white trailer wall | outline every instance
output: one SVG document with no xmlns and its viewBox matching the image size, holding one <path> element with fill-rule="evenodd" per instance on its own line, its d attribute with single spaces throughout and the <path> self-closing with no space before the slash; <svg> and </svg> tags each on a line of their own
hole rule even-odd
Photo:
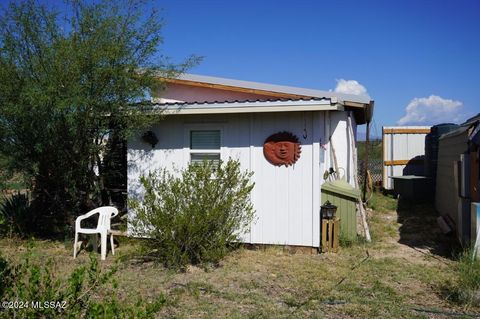
<svg viewBox="0 0 480 319">
<path fill-rule="evenodd" d="M 439 143 L 438 159 L 436 180 L 435 207 L 441 215 L 447 215 L 453 220 L 457 227 L 456 232 L 459 237 L 463 235 L 461 210 L 459 206 L 463 205 L 462 200 L 459 196 L 458 181 L 459 183 L 457 161 L 460 161 L 460 155 L 468 151 L 468 130 L 464 127 L 440 136 Z"/>
<path fill-rule="evenodd" d="M 138 137 L 128 141 L 128 197 L 140 197 L 142 192 L 139 182 L 139 176 L 151 170 L 162 168 L 184 168 L 188 164 L 190 156 L 189 150 L 188 129 L 221 129 L 221 157 L 224 161 L 230 157 L 240 160 L 242 169 L 254 172 L 253 180 L 255 184 L 251 199 L 256 211 L 256 221 L 251 227 L 251 231 L 243 238 L 246 243 L 293 245 L 319 247 L 320 227 L 321 184 L 323 183 L 323 172 L 330 167 L 331 155 L 328 136 L 332 136 L 332 140 L 335 148 L 338 165 L 346 170 L 349 181 L 353 183 L 351 176 L 354 168 L 347 130 L 347 112 L 320 112 L 291 112 L 239 114 L 189 115 L 170 115 L 152 128 L 160 142 L 153 148 Z M 267 161 L 263 154 L 263 143 L 267 137 L 280 131 L 290 131 L 299 138 L 302 149 L 300 158 L 292 167 L 274 166 Z M 354 132 L 356 126 L 353 120 Z M 135 218 L 131 213 L 129 218 Z"/>
</svg>

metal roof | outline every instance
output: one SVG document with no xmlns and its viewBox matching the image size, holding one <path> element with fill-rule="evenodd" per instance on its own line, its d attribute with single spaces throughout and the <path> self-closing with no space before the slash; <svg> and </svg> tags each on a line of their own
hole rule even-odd
<svg viewBox="0 0 480 319">
<path fill-rule="evenodd" d="M 248 100 L 250 99 L 244 100 L 228 100 L 216 101 L 218 100 L 212 101 L 195 101 L 191 102 L 179 101 L 171 101 L 152 103 L 155 105 L 177 105 L 179 106 L 190 105 L 218 104 L 251 103 L 277 102 L 293 102 L 306 101 L 304 102 L 311 101 L 326 101 L 326 98 L 321 99 L 321 98 L 297 99 L 290 99 L 276 98 L 274 99 L 260 99 Z"/>
<path fill-rule="evenodd" d="M 369 104 L 371 100 L 370 96 L 363 96 L 350 94 L 346 94 L 328 91 L 325 91 L 314 89 L 303 88 L 277 85 L 239 80 L 216 77 L 192 74 L 187 74 L 183 73 L 176 79 L 181 80 L 206 83 L 228 86 L 246 88 L 250 89 L 275 92 L 307 96 L 314 98 L 325 98 L 332 99 L 336 102 L 342 103 L 346 101 L 365 104 Z"/>
<path fill-rule="evenodd" d="M 468 119 L 463 123 L 456 129 L 452 131 L 446 133 L 440 136 L 439 139 L 449 138 L 455 136 L 462 134 L 470 130 L 470 129 L 476 122 L 480 121 L 480 113 Z"/>
</svg>

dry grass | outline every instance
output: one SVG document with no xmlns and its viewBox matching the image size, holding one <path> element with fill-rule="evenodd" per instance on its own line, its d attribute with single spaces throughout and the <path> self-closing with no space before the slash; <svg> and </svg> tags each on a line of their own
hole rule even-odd
<svg viewBox="0 0 480 319">
<path fill-rule="evenodd" d="M 446 283 L 455 281 L 455 261 L 437 254 L 434 248 L 403 244 L 401 239 L 410 234 L 401 228 L 405 223 L 394 210 L 380 212 L 370 212 L 371 226 L 375 241 L 369 245 L 359 244 L 343 249 L 337 254 L 308 255 L 304 254 L 290 254 L 279 248 L 271 248 L 256 251 L 240 249 L 229 255 L 219 267 L 206 270 L 192 267 L 185 273 L 175 273 L 148 263 L 137 264 L 130 260 L 120 262 L 120 267 L 117 274 L 120 298 L 126 301 L 134 299 L 140 295 L 147 299 L 156 297 L 160 292 L 166 294 L 171 303 L 158 314 L 159 318 L 169 317 L 184 318 L 423 318 L 450 318 L 452 314 L 423 312 L 418 308 L 441 309 L 448 312 L 461 312 L 465 310 L 444 300 L 441 290 Z M 71 247 L 59 242 L 36 241 L 38 261 L 50 258 L 55 260 L 60 276 L 64 276 L 76 266 L 86 263 L 88 255 L 84 252 L 74 261 L 71 256 Z M 26 250 L 26 242 L 2 240 L 0 246 L 3 255 L 16 259 Z M 123 259 L 136 249 L 134 241 L 124 241 L 117 250 L 119 255 L 107 256 L 107 261 L 102 263 L 102 267 L 109 267 L 119 259 Z M 433 225 L 424 225 L 434 236 L 438 235 Z M 469 312 L 480 312 L 480 307 L 474 307 Z"/>
</svg>

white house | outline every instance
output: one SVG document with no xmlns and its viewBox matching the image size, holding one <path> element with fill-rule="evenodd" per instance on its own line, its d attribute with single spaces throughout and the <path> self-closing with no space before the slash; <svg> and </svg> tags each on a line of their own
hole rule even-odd
<svg viewBox="0 0 480 319">
<path fill-rule="evenodd" d="M 343 167 L 347 181 L 353 186 L 356 174 L 355 145 L 357 126 L 370 120 L 373 112 L 373 102 L 367 97 L 308 89 L 185 74 L 177 79 L 167 79 L 167 88 L 154 99 L 156 107 L 164 110 L 165 118 L 151 128 L 159 142 L 153 147 L 141 138 L 142 133 L 128 142 L 128 196 L 136 196 L 140 193 L 139 176 L 143 173 L 160 168 L 184 168 L 192 161 L 204 159 L 219 159 L 226 160 L 231 157 L 239 160 L 243 169 L 254 172 L 253 179 L 255 183 L 251 199 L 256 211 L 256 221 L 244 239 L 245 243 L 260 244 L 272 244 L 320 247 L 320 207 L 323 203 L 320 189 L 325 171 L 332 167 Z M 268 137 L 278 132 L 289 132 L 297 138 L 301 146 L 300 156 L 293 165 L 273 165 L 264 155 L 264 143 Z"/>
</svg>

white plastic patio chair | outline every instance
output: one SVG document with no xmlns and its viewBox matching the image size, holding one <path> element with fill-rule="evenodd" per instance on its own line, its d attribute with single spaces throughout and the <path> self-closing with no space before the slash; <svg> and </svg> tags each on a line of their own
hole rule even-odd
<svg viewBox="0 0 480 319">
<path fill-rule="evenodd" d="M 118 209 L 114 207 L 110 206 L 103 206 L 90 211 L 86 214 L 77 217 L 75 224 L 75 235 L 74 250 L 73 257 L 76 258 L 77 253 L 78 233 L 89 234 L 101 234 L 101 260 L 106 260 L 107 244 L 107 237 L 110 233 L 110 240 L 112 252 L 112 255 L 114 255 L 114 248 L 113 235 L 111 231 L 111 218 L 115 217 L 118 213 Z M 99 214 L 97 227 L 94 229 L 81 227 L 81 221 L 94 215 Z"/>
</svg>

